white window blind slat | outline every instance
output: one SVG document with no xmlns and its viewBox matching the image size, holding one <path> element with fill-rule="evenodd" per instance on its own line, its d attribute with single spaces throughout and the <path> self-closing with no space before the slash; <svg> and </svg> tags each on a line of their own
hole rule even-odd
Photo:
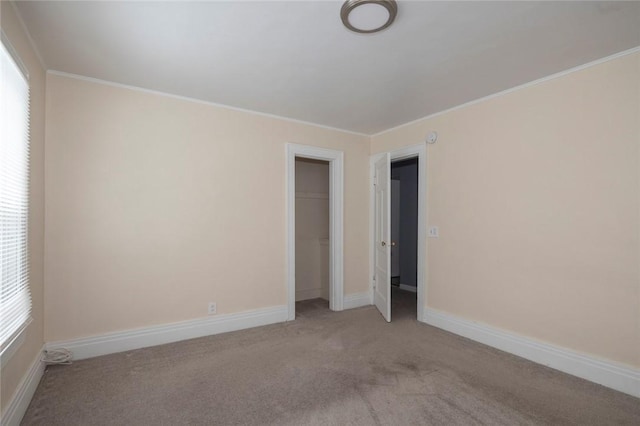
<svg viewBox="0 0 640 426">
<path fill-rule="evenodd" d="M 3 41 L 0 45 L 0 352 L 4 350 L 30 319 L 31 301 L 29 286 L 28 219 L 29 183 L 29 86 L 18 60 L 13 57 L 10 48 Z"/>
</svg>

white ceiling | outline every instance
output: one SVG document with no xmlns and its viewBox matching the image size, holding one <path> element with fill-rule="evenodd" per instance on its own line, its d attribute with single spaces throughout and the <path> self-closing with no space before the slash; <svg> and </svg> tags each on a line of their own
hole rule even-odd
<svg viewBox="0 0 640 426">
<path fill-rule="evenodd" d="M 469 101 L 640 45 L 640 2 L 433 2 L 399 1 L 397 21 L 386 31 L 368 36 L 350 32 L 341 25 L 339 1 L 238 2 L 80 2 L 18 2 L 18 8 L 48 68 L 71 73 L 368 134 L 372 134 Z"/>
</svg>

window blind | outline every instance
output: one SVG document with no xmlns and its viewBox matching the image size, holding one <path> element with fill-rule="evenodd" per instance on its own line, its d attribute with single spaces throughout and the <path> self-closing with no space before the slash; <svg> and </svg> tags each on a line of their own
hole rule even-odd
<svg viewBox="0 0 640 426">
<path fill-rule="evenodd" d="M 28 219 L 29 189 L 29 86 L 26 74 L 21 69 L 19 60 L 14 58 L 10 45 L 3 40 L 0 44 L 0 274 L 1 278 L 0 297 L 0 352 L 4 351 L 30 320 L 31 300 L 29 285 Z"/>
</svg>

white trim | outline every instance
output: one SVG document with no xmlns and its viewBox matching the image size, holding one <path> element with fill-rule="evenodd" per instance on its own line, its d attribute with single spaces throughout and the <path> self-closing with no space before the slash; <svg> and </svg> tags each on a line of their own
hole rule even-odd
<svg viewBox="0 0 640 426">
<path fill-rule="evenodd" d="M 35 359 L 25 374 L 8 404 L 6 409 L 0 416 L 0 425 L 5 426 L 18 426 L 24 416 L 42 377 L 45 369 L 45 364 L 41 361 L 42 349 L 37 355 Z"/>
<path fill-rule="evenodd" d="M 288 305 L 288 320 L 295 320 L 295 163 L 295 157 L 329 161 L 330 189 L 329 197 L 330 203 L 330 236 L 329 240 L 330 260 L 329 286 L 330 300 L 330 309 L 334 311 L 343 311 L 344 288 L 343 279 L 343 238 L 344 202 L 343 198 L 344 188 L 344 153 L 340 151 L 289 143 L 285 145 L 286 161 L 286 183 L 285 187 L 287 220 L 286 233 L 286 277 Z"/>
<path fill-rule="evenodd" d="M 640 398 L 640 370 L 613 362 L 596 358 L 588 355 L 512 333 L 487 325 L 468 320 L 429 308 L 424 309 L 424 322 L 431 325 L 532 361 Z"/>
<path fill-rule="evenodd" d="M 322 288 L 312 288 L 310 289 L 297 289 L 296 292 L 296 301 L 300 301 L 312 299 L 321 298 L 322 296 Z"/>
<path fill-rule="evenodd" d="M 46 70 L 47 68 L 39 49 L 34 41 L 28 28 L 24 21 L 23 17 L 19 10 L 15 1 L 8 1 L 11 5 L 19 23 L 38 61 L 43 70 Z"/>
<path fill-rule="evenodd" d="M 185 340 L 287 321 L 287 311 L 286 306 L 276 306 L 250 311 L 216 316 L 137 329 L 109 333 L 91 337 L 46 343 L 46 350 L 65 348 L 72 351 L 74 360 L 82 359 Z"/>
<path fill-rule="evenodd" d="M 364 306 L 368 306 L 372 305 L 370 292 L 368 291 L 366 292 L 347 295 L 344 298 L 344 309 L 351 309 L 360 307 Z"/>
<path fill-rule="evenodd" d="M 410 292 L 415 293 L 417 293 L 417 288 L 418 287 L 404 284 L 399 284 L 398 288 L 401 290 Z"/>
<path fill-rule="evenodd" d="M 553 74 L 510 88 L 479 98 L 422 117 L 379 132 L 374 134 L 370 135 L 371 138 L 380 136 L 386 133 L 394 131 L 404 127 L 460 109 L 489 100 L 494 98 L 503 96 L 519 90 L 531 87 L 576 72 L 635 53 L 640 52 L 640 46 L 633 48 L 581 65 Z"/>
<path fill-rule="evenodd" d="M 155 90 L 94 78 L 55 70 L 48 70 L 47 73 L 53 75 L 114 87 L 124 89 L 185 101 L 241 112 L 280 120 L 293 123 L 311 126 L 328 130 L 341 132 L 364 137 L 370 137 L 367 134 L 320 124 L 259 111 L 252 110 L 195 98 L 163 92 Z"/>
<path fill-rule="evenodd" d="M 4 31 L 0 27 L 0 39 L 10 57 L 14 62 L 24 78 L 28 84 L 30 77 L 29 71 L 17 51 L 13 46 L 9 38 Z"/>
<path fill-rule="evenodd" d="M 389 152 L 390 156 L 392 162 L 410 158 L 418 158 L 418 231 L 417 270 L 417 317 L 418 321 L 423 321 L 423 309 L 427 303 L 428 275 L 426 274 L 427 262 L 427 250 L 426 227 L 428 218 L 427 215 L 427 150 L 426 143 L 422 143 L 405 147 Z M 373 303 L 374 251 L 374 225 L 375 221 L 374 214 L 375 195 L 373 181 L 374 183 L 374 167 L 375 163 L 381 156 L 386 154 L 386 152 L 371 155 L 370 162 L 370 202 L 369 206 L 370 222 L 369 239 L 370 237 L 369 258 L 371 263 L 370 290 L 372 303 Z"/>
</svg>

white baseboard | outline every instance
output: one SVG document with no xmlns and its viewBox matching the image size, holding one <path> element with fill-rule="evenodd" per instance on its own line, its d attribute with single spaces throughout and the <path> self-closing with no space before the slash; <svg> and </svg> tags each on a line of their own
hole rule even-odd
<svg viewBox="0 0 640 426">
<path fill-rule="evenodd" d="M 300 301 L 312 299 L 317 298 L 321 298 L 322 296 L 322 288 L 312 288 L 310 289 L 296 289 L 296 301 Z"/>
<path fill-rule="evenodd" d="M 399 289 L 415 293 L 417 293 L 417 287 L 404 284 L 399 284 Z"/>
<path fill-rule="evenodd" d="M 45 366 L 41 359 L 42 351 L 40 351 L 19 385 L 14 395 L 8 404 L 6 409 L 0 419 L 0 425 L 5 426 L 18 426 L 22 420 L 31 401 L 39 383 L 44 373 Z"/>
<path fill-rule="evenodd" d="M 637 397 L 640 397 L 640 370 L 617 363 L 596 358 L 591 356 L 508 332 L 483 324 L 464 319 L 432 309 L 424 308 L 424 322 L 431 325 L 468 338 L 529 360 Z"/>
<path fill-rule="evenodd" d="M 287 321 L 288 311 L 286 306 L 278 306 L 251 311 L 214 316 L 206 318 L 186 321 L 119 332 L 110 333 L 92 337 L 46 343 L 46 349 L 66 348 L 72 351 L 74 360 L 84 359 L 109 354 L 158 345 L 195 338 L 265 325 Z"/>
<path fill-rule="evenodd" d="M 371 297 L 369 292 L 364 292 L 362 293 L 358 293 L 344 296 L 343 307 L 345 309 L 351 309 L 371 305 Z"/>
</svg>

